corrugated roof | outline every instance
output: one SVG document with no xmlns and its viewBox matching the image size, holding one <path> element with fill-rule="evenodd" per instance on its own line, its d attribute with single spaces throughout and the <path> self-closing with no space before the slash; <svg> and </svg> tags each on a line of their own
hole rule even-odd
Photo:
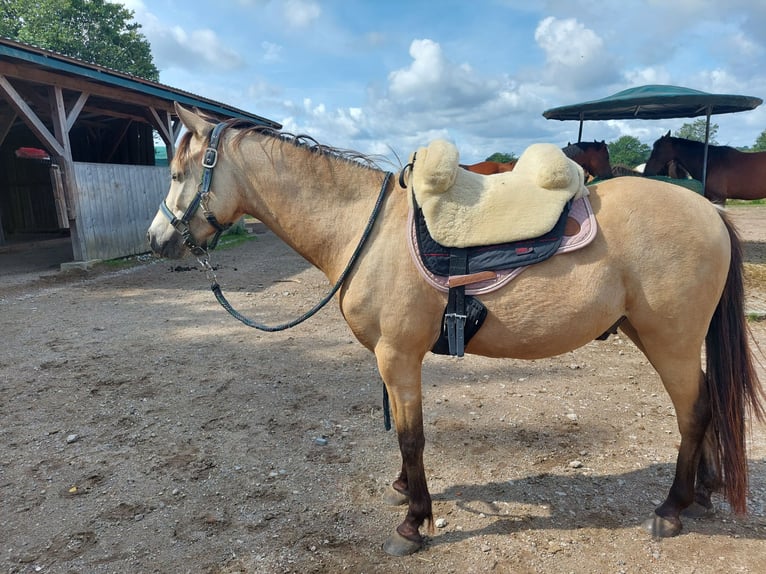
<svg viewBox="0 0 766 574">
<path fill-rule="evenodd" d="M 176 101 L 187 106 L 193 106 L 217 115 L 240 118 L 281 129 L 281 124 L 269 119 L 232 106 L 162 84 L 92 63 L 87 62 L 52 51 L 6 38 L 0 36 L 0 57 L 19 60 L 58 72 L 74 75 L 107 85 L 137 92 L 170 101 Z"/>
</svg>

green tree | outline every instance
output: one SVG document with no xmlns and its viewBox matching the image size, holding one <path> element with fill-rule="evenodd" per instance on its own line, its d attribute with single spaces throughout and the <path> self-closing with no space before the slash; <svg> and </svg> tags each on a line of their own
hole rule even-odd
<svg viewBox="0 0 766 574">
<path fill-rule="evenodd" d="M 634 167 L 647 161 L 652 149 L 633 136 L 625 135 L 614 141 L 607 144 L 610 158 L 610 162 L 613 166 L 620 165 Z"/>
<path fill-rule="evenodd" d="M 154 81 L 159 80 L 159 72 L 153 62 L 150 44 L 140 31 L 141 26 L 133 20 L 134 12 L 121 5 L 102 0 L 1 0 L 0 5 L 0 35 L 76 58 Z"/>
<path fill-rule="evenodd" d="M 684 123 L 674 134 L 676 137 L 703 142 L 705 141 L 705 133 L 707 120 L 702 118 L 697 118 L 691 123 Z M 716 144 L 716 137 L 719 125 L 715 123 L 710 123 L 709 140 L 709 144 Z"/>
<path fill-rule="evenodd" d="M 518 158 L 512 153 L 506 153 L 496 152 L 491 155 L 487 157 L 485 161 L 491 161 L 503 163 L 507 163 L 512 161 L 516 161 Z"/>
<path fill-rule="evenodd" d="M 760 134 L 756 140 L 754 145 L 750 151 L 766 151 L 766 129 L 760 133 Z"/>
</svg>

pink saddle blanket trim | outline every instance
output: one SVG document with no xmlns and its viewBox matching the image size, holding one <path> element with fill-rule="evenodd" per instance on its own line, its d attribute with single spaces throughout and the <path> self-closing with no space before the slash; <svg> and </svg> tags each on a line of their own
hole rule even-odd
<svg viewBox="0 0 766 574">
<path fill-rule="evenodd" d="M 560 246 L 554 255 L 570 252 L 586 246 L 594 239 L 597 233 L 597 223 L 590 203 L 586 196 L 573 201 L 569 215 L 579 223 L 580 229 L 575 235 L 564 237 Z M 408 216 L 408 244 L 409 250 L 416 267 L 427 283 L 436 289 L 445 293 L 449 291 L 449 277 L 436 275 L 430 272 L 424 265 L 421 259 L 417 245 L 416 228 L 414 218 L 414 212 L 411 205 Z M 512 269 L 495 271 L 496 277 L 480 281 L 466 285 L 465 294 L 470 295 L 479 295 L 489 293 L 503 287 L 524 271 L 529 265 Z"/>
</svg>

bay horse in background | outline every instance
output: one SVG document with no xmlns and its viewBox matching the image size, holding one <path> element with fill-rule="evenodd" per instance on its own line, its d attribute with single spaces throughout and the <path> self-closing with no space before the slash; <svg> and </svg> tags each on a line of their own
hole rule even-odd
<svg viewBox="0 0 766 574">
<path fill-rule="evenodd" d="M 598 222 L 596 236 L 588 246 L 529 267 L 508 287 L 480 296 L 487 310 L 486 321 L 466 345 L 466 354 L 523 359 L 552 357 L 577 349 L 617 326 L 647 356 L 671 398 L 680 435 L 675 474 L 668 494 L 645 525 L 655 537 L 675 536 L 682 530 L 680 511 L 689 508 L 703 512 L 713 508 L 711 493 L 722 488 L 735 512 L 747 511 L 748 473 L 746 418 L 749 413 L 763 419 L 763 395 L 751 355 L 744 306 L 742 246 L 726 215 L 701 196 L 671 192 L 671 184 L 646 178 L 612 178 L 590 187 L 589 199 Z M 401 469 L 387 501 L 408 504 L 407 514 L 383 545 L 386 552 L 396 555 L 413 554 L 425 543 L 419 528 L 433 525 L 432 501 L 425 476 L 422 362 L 440 337 L 447 295 L 431 287 L 414 266 L 408 249 L 410 194 L 397 186 L 397 179 L 359 155 L 317 144 L 314 140 L 235 120 L 217 124 L 177 104 L 175 110 L 188 131 L 182 136 L 171 164 L 171 186 L 146 235 L 152 251 L 164 257 L 181 257 L 191 251 L 208 263 L 207 254 L 223 228 L 250 213 L 327 276 L 344 318 L 357 340 L 374 354 L 381 377 L 387 389 L 401 453 Z M 338 495 L 346 490 L 328 485 L 328 495 Z M 457 458 L 462 447 L 461 437 L 454 435 Z"/>
<path fill-rule="evenodd" d="M 612 169 L 609 158 L 608 147 L 604 141 L 600 142 L 579 142 L 575 144 L 569 144 L 562 149 L 565 155 L 583 167 L 586 173 L 586 177 L 605 179 L 612 177 Z M 488 175 L 512 171 L 517 161 L 513 160 L 509 162 L 484 161 L 474 164 L 461 164 L 462 168 L 479 174 Z"/>
<path fill-rule="evenodd" d="M 766 198 L 766 152 L 743 152 L 728 146 L 708 145 L 708 161 L 706 181 L 704 192 L 705 197 L 716 203 L 724 203 L 728 199 L 748 200 Z M 669 132 L 655 141 L 644 171 L 645 175 L 665 175 L 670 161 L 676 161 L 695 179 L 703 181 L 704 143 L 682 138 L 672 137 Z"/>
<path fill-rule="evenodd" d="M 596 141 L 592 142 L 580 142 L 573 144 L 569 144 L 562 149 L 565 155 L 583 167 L 586 172 L 586 176 L 589 174 L 591 178 L 602 179 L 608 179 L 613 177 L 612 166 L 611 166 L 607 144 L 603 140 L 600 142 Z"/>
</svg>

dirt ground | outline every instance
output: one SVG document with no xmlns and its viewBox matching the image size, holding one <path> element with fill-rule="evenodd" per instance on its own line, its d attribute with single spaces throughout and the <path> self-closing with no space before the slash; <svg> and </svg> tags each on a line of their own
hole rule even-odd
<svg viewBox="0 0 766 574">
<path fill-rule="evenodd" d="M 9 273 L 1 255 L 0 310 L 3 331 L 0 359 L 0 571 L 10 573 L 383 573 L 560 572 L 565 573 L 766 572 L 766 426 L 754 426 L 750 445 L 751 491 L 748 516 L 734 516 L 719 498 L 715 517 L 686 521 L 682 536 L 654 542 L 640 525 L 666 494 L 673 475 L 678 438 L 673 410 L 655 372 L 632 344 L 618 336 L 548 360 L 528 361 L 428 356 L 424 369 L 426 465 L 438 525 L 423 551 L 406 558 L 387 557 L 380 548 L 385 536 L 402 520 L 404 509 L 384 506 L 380 495 L 396 475 L 400 462 L 395 433 L 383 431 L 382 388 L 372 356 L 355 341 L 333 303 L 302 326 L 275 334 L 252 331 L 230 318 L 217 304 L 193 261 L 134 261 L 123 269 L 105 265 L 89 271 Z M 267 231 L 246 244 L 213 254 L 220 281 L 236 307 L 269 323 L 293 319 L 320 299 L 328 289 L 326 279 Z M 766 206 L 732 209 L 745 240 L 749 272 L 766 266 Z M 748 312 L 766 315 L 766 283 L 748 281 Z M 752 322 L 755 339 L 766 349 L 766 323 Z"/>
</svg>

